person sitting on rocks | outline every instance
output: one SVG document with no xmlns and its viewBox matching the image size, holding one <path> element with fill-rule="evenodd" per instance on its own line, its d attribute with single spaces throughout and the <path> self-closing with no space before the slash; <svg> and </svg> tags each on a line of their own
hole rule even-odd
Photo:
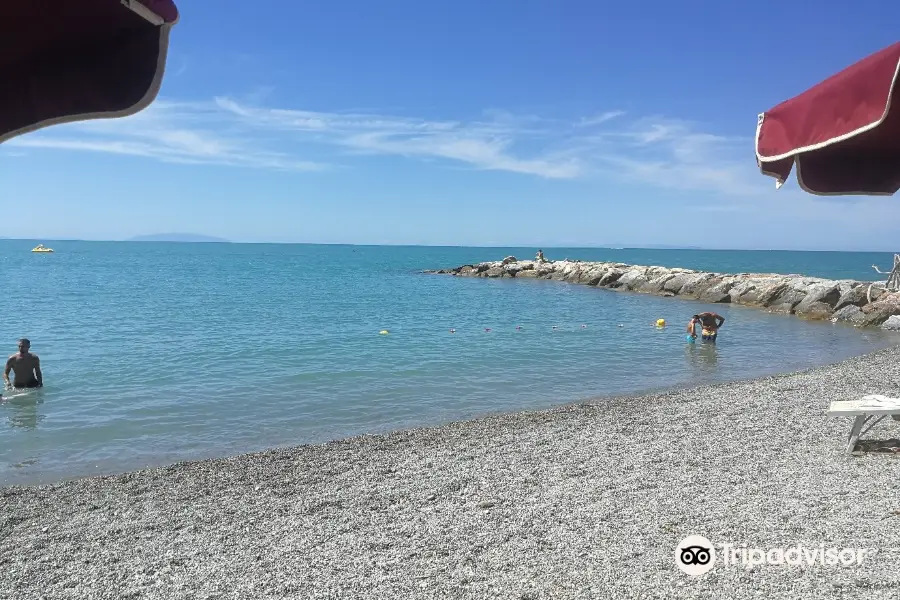
<svg viewBox="0 0 900 600">
<path fill-rule="evenodd" d="M 542 249 L 539 249 L 536 256 L 536 261 L 541 263 L 546 262 Z"/>
<path fill-rule="evenodd" d="M 692 337 L 696 339 L 696 325 L 700 324 L 702 328 L 702 340 L 707 341 L 716 341 L 718 330 L 725 322 L 725 318 L 713 312 L 705 312 L 693 315 L 688 327 L 688 332 Z"/>
</svg>

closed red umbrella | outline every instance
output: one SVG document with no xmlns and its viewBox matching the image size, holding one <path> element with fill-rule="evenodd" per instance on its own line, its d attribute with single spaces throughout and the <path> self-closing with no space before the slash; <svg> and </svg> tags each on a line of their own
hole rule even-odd
<svg viewBox="0 0 900 600">
<path fill-rule="evenodd" d="M 9 0 L 0 7 L 0 142 L 49 125 L 89 119 L 120 117 L 136 113 L 150 104 L 158 94 L 165 66 L 170 28 L 178 21 L 178 11 L 172 0 Z"/>
<path fill-rule="evenodd" d="M 796 163 L 798 182 L 802 189 L 815 195 L 892 195 L 900 189 L 900 100 L 892 101 L 895 92 L 900 95 L 897 82 L 900 71 L 900 41 L 861 60 L 797 96 L 782 103 L 759 116 L 756 137 L 757 162 L 762 173 L 777 178 L 776 188 L 782 186 Z"/>
</svg>

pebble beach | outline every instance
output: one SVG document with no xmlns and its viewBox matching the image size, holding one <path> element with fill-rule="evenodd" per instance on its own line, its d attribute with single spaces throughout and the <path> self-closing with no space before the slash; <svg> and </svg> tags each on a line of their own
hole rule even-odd
<svg viewBox="0 0 900 600">
<path fill-rule="evenodd" d="M 539 412 L 494 415 L 471 421 L 221 459 L 185 463 L 114 476 L 0 490 L 0 598 L 467 598 L 553 599 L 580 598 L 896 598 L 900 592 L 900 508 L 897 454 L 890 452 L 845 453 L 850 418 L 826 416 L 829 402 L 874 393 L 900 395 L 900 347 L 793 374 L 633 397 L 605 398 Z M 797 545 L 876 549 L 858 565 L 717 565 L 705 575 L 693 578 L 675 567 L 675 547 L 692 533 L 714 542 L 768 548 Z M 886 440 L 897 437 L 900 424 L 887 418 L 865 437 Z"/>
</svg>

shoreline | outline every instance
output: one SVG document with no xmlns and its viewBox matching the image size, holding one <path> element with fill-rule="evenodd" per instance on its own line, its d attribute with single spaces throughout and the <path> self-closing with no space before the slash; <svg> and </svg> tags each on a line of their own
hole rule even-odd
<svg viewBox="0 0 900 600">
<path fill-rule="evenodd" d="M 851 280 L 835 280 L 791 274 L 759 273 L 744 273 L 732 274 L 655 266 L 632 265 L 615 262 L 590 262 L 569 260 L 538 262 L 509 256 L 502 260 L 463 265 L 450 269 L 424 270 L 425 274 L 443 274 L 462 277 L 535 279 L 554 280 L 611 290 L 632 292 L 702 301 L 708 303 L 728 303 L 763 309 L 770 312 L 795 315 L 806 319 L 848 323 L 858 327 L 878 327 L 891 330 L 900 330 L 900 292 L 890 292 L 866 282 Z"/>
<path fill-rule="evenodd" d="M 3 535 L 0 550 L 7 576 L 0 580 L 0 595 L 14 597 L 106 597 L 113 589 L 118 597 L 258 597 L 561 598 L 694 595 L 745 597 L 830 597 L 847 593 L 895 599 L 900 582 L 896 567 L 900 546 L 896 493 L 900 463 L 888 453 L 844 454 L 851 419 L 826 416 L 828 402 L 875 393 L 900 396 L 900 345 L 854 358 L 797 372 L 726 383 L 582 401 L 545 410 L 497 414 L 466 421 L 217 459 L 189 462 L 117 475 L 1 489 Z M 752 569 L 718 566 L 700 579 L 689 578 L 674 566 L 674 547 L 691 533 L 714 541 L 770 548 L 801 544 L 882 549 L 858 567 L 815 565 L 801 569 L 766 564 Z M 897 438 L 897 423 L 887 419 L 865 438 Z"/>
<path fill-rule="evenodd" d="M 893 337 L 895 341 L 881 344 L 873 349 L 857 349 L 840 357 L 829 357 L 811 364 L 799 365 L 768 372 L 757 369 L 755 373 L 701 382 L 687 381 L 647 384 L 627 390 L 567 395 L 570 400 L 500 408 L 485 408 L 439 418 L 420 418 L 402 423 L 372 425 L 356 431 L 335 432 L 331 435 L 316 435 L 299 442 L 269 442 L 240 447 L 210 449 L 194 452 L 145 455 L 126 462 L 107 461 L 94 465 L 93 470 L 88 468 L 64 471 L 56 470 L 45 472 L 16 480 L 8 479 L 0 483 L 0 489 L 40 487 L 84 479 L 115 477 L 119 475 L 163 468 L 174 465 L 224 459 L 230 457 L 259 454 L 273 450 L 312 447 L 343 441 L 389 435 L 398 431 L 441 428 L 449 425 L 521 413 L 545 412 L 567 407 L 660 395 L 701 387 L 720 386 L 809 371 L 880 351 L 900 345 L 900 338 Z"/>
</svg>

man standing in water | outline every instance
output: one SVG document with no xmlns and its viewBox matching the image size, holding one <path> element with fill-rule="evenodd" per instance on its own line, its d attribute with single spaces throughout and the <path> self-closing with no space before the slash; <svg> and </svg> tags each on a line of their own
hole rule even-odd
<svg viewBox="0 0 900 600">
<path fill-rule="evenodd" d="M 6 387 L 19 388 L 33 388 L 42 387 L 42 374 L 40 366 L 40 360 L 37 355 L 30 353 L 30 340 L 23 338 L 18 341 L 18 348 L 19 352 L 10 356 L 6 363 L 3 377 Z M 14 374 L 14 380 L 11 386 L 9 377 L 11 370 Z"/>
<path fill-rule="evenodd" d="M 688 326 L 688 332 L 692 337 L 696 338 L 696 332 L 695 328 L 698 323 L 702 326 L 702 339 L 705 341 L 716 341 L 718 330 L 725 322 L 725 318 L 713 312 L 704 312 L 692 316 L 692 318 Z"/>
</svg>

